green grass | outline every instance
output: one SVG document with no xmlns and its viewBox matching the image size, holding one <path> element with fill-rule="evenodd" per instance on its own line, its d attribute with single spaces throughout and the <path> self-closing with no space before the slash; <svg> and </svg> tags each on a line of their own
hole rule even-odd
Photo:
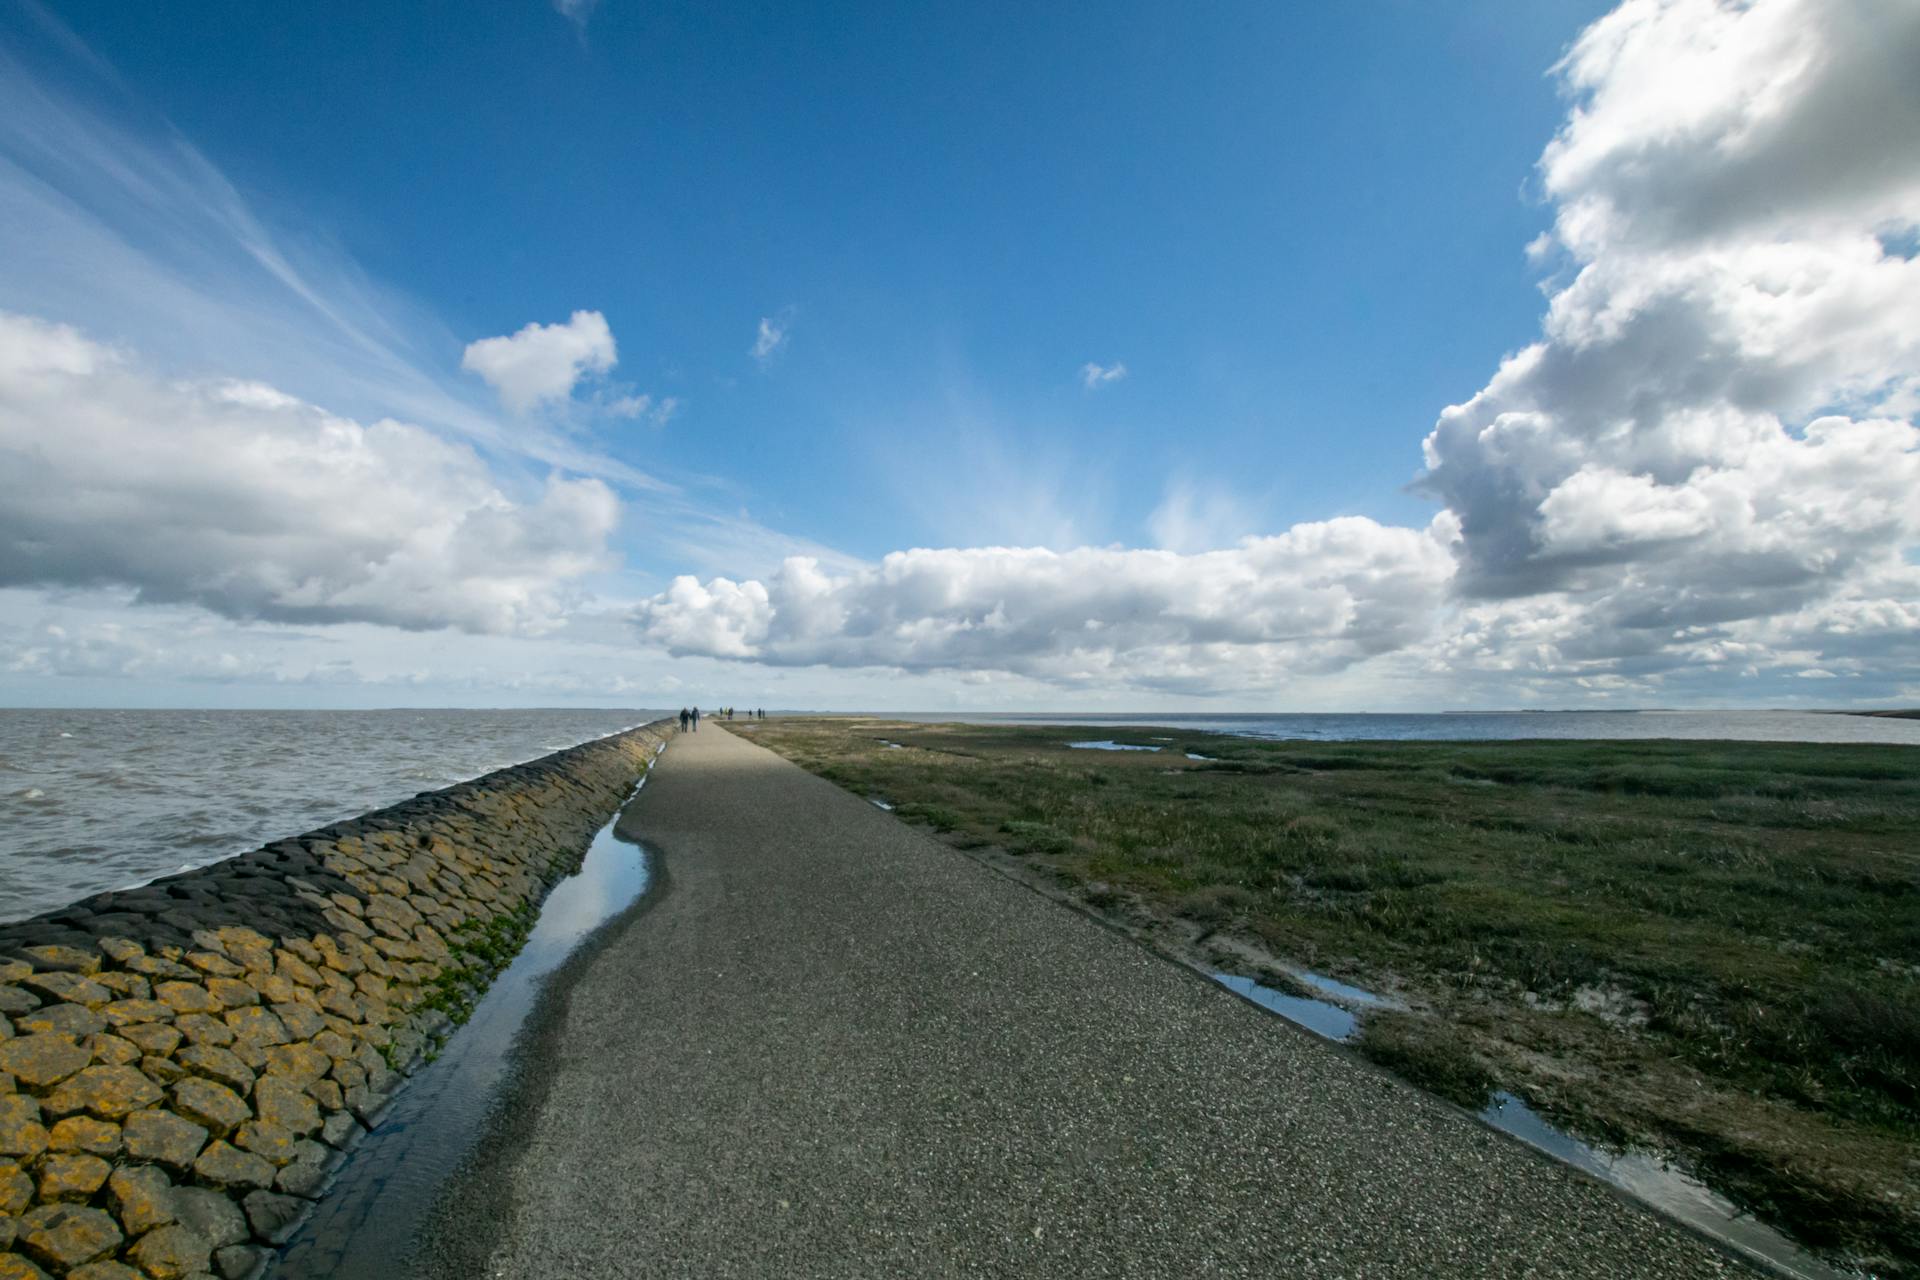
<svg viewBox="0 0 1920 1280">
<path fill-rule="evenodd" d="M 1076 730 L 803 719 L 758 726 L 755 741 L 962 844 L 994 845 L 1049 876 L 1257 942 L 1281 957 L 1363 981 L 1390 983 L 1437 1008 L 1466 1000 L 1558 1009 L 1596 990 L 1622 998 L 1645 1019 L 1633 1032 L 1648 1062 L 1679 1064 L 1725 1092 L 1776 1104 L 1911 1150 L 1920 1139 L 1920 749 L 1882 746 L 1701 742 L 1268 743 L 1157 729 L 1113 732 L 1115 740 L 1163 747 L 1159 754 L 1067 750 Z M 1463 1101 L 1496 1083 L 1466 1033 L 1382 1022 L 1361 1047 L 1386 1064 Z M 1604 1127 L 1610 1114 L 1602 1096 L 1592 1114 Z"/>
</svg>

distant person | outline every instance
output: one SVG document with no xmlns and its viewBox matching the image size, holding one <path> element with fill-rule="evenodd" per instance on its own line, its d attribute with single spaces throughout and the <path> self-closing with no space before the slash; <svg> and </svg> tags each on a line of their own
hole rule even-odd
<svg viewBox="0 0 1920 1280">
<path fill-rule="evenodd" d="M 684 732 L 688 730 L 690 717 L 688 709 L 682 708 L 678 714 L 679 726 L 681 731 Z"/>
<path fill-rule="evenodd" d="M 697 731 L 699 726 L 700 714 L 698 707 L 694 706 L 690 711 L 691 725 L 692 730 Z"/>
</svg>

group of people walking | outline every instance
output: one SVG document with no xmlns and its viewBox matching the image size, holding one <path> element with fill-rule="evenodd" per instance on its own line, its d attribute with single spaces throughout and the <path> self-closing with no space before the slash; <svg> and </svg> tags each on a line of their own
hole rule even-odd
<svg viewBox="0 0 1920 1280">
<path fill-rule="evenodd" d="M 701 719 L 701 711 L 696 707 L 682 709 L 679 713 L 679 723 L 682 731 L 697 730 Z M 736 718 L 736 709 L 731 707 L 719 709 L 715 714 L 721 718 L 730 721 Z M 746 713 L 750 719 L 766 720 L 765 709 L 751 709 Z"/>
</svg>

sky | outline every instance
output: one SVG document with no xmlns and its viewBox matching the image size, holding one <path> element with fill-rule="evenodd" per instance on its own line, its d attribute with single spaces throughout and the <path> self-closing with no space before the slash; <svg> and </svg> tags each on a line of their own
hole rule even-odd
<svg viewBox="0 0 1920 1280">
<path fill-rule="evenodd" d="M 429 6 L 0 1 L 0 706 L 737 705 L 824 709 L 1397 710 L 1547 706 L 1864 706 L 1920 703 L 1920 14 L 1912 0 L 1665 0 L 1257 5 L 738 6 L 561 0 Z"/>
</svg>

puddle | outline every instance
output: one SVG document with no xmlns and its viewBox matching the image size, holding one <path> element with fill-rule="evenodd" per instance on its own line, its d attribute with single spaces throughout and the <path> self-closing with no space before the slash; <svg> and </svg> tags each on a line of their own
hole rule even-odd
<svg viewBox="0 0 1920 1280">
<path fill-rule="evenodd" d="M 1857 1275 L 1827 1265 L 1682 1170 L 1646 1151 L 1607 1152 L 1553 1127 L 1517 1097 L 1502 1090 L 1480 1115 L 1482 1120 L 1565 1163 L 1585 1171 L 1744 1254 L 1799 1280 L 1857 1280 Z M 1351 1042 L 1359 1027 L 1358 1014 L 1334 1002 L 1290 995 L 1242 976 L 1217 971 L 1211 975 L 1217 982 L 1293 1023 L 1335 1043 Z M 1339 1001 L 1364 1008 L 1400 1008 L 1395 1000 L 1311 971 L 1290 969 L 1289 975 Z"/>
<path fill-rule="evenodd" d="M 1343 1043 L 1352 1040 L 1358 1028 L 1358 1018 L 1354 1013 L 1334 1003 L 1287 994 L 1242 976 L 1218 972 L 1211 975 L 1220 984 L 1288 1020 L 1328 1040 Z"/>
<path fill-rule="evenodd" d="M 1385 1008 L 1396 1009 L 1405 1008 L 1398 1001 L 1321 974 L 1302 969 L 1287 969 L 1290 976 L 1336 1000 L 1369 1008 Z"/>
<path fill-rule="evenodd" d="M 640 899 L 650 882 L 649 861 L 642 847 L 616 838 L 617 815 L 595 836 L 579 871 L 558 883 L 549 894 L 522 950 L 477 1004 L 468 1022 L 454 1033 L 435 1062 L 419 1071 L 400 1092 L 379 1125 L 354 1148 L 327 1194 L 282 1251 L 269 1273 L 278 1280 L 363 1277 L 378 1280 L 393 1276 L 435 1196 L 477 1140 L 506 1069 L 509 1053 L 549 974 L 560 965 L 586 936 Z M 627 803 L 631 804 L 645 784 L 644 776 Z"/>
<path fill-rule="evenodd" d="M 903 744 L 882 739 L 875 740 L 887 748 L 896 750 L 904 748 Z"/>
<path fill-rule="evenodd" d="M 1069 748 L 1110 751 L 1134 751 L 1157 752 L 1164 748 L 1157 746 L 1125 744 L 1110 740 L 1073 741 L 1066 744 Z"/>
<path fill-rule="evenodd" d="M 870 803 L 883 810 L 889 811 L 893 811 L 895 807 L 893 804 L 877 798 L 870 798 Z"/>
<path fill-rule="evenodd" d="M 1219 758 L 1193 752 L 1186 752 L 1185 754 L 1187 759 L 1200 762 L 1217 762 Z"/>
<path fill-rule="evenodd" d="M 1479 1116 L 1489 1124 L 1570 1165 L 1594 1175 L 1750 1257 L 1764 1261 L 1785 1274 L 1805 1280 L 1848 1280 L 1854 1273 L 1838 1270 L 1816 1259 L 1777 1231 L 1738 1210 L 1737 1206 L 1681 1170 L 1644 1151 L 1606 1152 L 1579 1140 L 1547 1123 L 1520 1098 L 1502 1091 Z"/>
</svg>

